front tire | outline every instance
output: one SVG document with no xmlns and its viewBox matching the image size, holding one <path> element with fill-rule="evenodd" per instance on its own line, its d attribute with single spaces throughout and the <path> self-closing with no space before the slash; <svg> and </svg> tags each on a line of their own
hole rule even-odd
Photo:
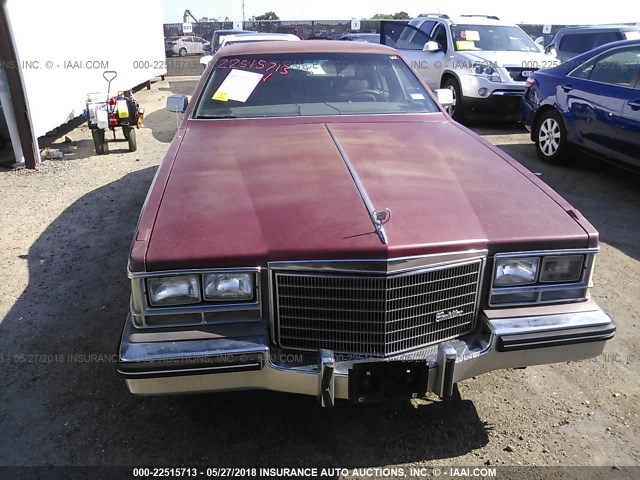
<svg viewBox="0 0 640 480">
<path fill-rule="evenodd" d="M 464 120 L 464 114 L 462 97 L 461 88 L 459 83 L 457 79 L 453 78 L 449 78 L 444 82 L 444 87 L 452 91 L 453 97 L 453 104 L 445 108 L 450 116 L 455 120 L 459 122 Z"/>
<path fill-rule="evenodd" d="M 537 153 L 542 160 L 554 164 L 566 163 L 567 159 L 566 153 L 567 145 L 567 140 L 566 129 L 561 115 L 555 110 L 548 110 L 541 115 L 537 122 L 534 136 Z"/>
<path fill-rule="evenodd" d="M 125 136 L 128 142 L 129 150 L 131 152 L 135 152 L 137 149 L 137 145 L 136 132 L 134 127 L 124 127 L 126 128 L 126 132 Z"/>
<path fill-rule="evenodd" d="M 99 156 L 107 153 L 108 149 L 107 148 L 107 144 L 105 138 L 105 131 L 102 129 L 92 129 L 92 135 L 96 152 Z"/>
</svg>

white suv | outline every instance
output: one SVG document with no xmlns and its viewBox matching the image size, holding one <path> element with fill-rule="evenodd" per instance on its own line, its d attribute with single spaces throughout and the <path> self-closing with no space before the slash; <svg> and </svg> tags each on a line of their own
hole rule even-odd
<svg viewBox="0 0 640 480">
<path fill-rule="evenodd" d="M 525 82 L 536 70 L 555 66 L 559 63 L 554 56 L 542 53 L 540 49 L 520 27 L 502 21 L 496 16 L 464 15 L 455 18 L 440 14 L 424 14 L 408 23 L 385 21 L 381 24 L 381 43 L 399 49 L 432 90 L 444 87 L 452 91 L 455 101 L 447 110 L 458 121 L 475 112 L 497 112 L 505 119 L 519 119 L 520 101 L 525 89 Z"/>
</svg>

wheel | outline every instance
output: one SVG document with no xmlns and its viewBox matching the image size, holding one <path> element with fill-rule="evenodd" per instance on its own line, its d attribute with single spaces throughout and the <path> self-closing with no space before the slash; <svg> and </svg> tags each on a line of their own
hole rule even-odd
<svg viewBox="0 0 640 480">
<path fill-rule="evenodd" d="M 137 146 L 136 131 L 134 127 L 125 127 L 125 138 L 127 139 L 129 147 L 129 152 L 133 152 L 137 150 Z"/>
<path fill-rule="evenodd" d="M 548 110 L 542 114 L 536 124 L 535 132 L 534 136 L 537 152 L 541 159 L 550 163 L 563 163 L 567 161 L 566 152 L 567 141 L 566 138 L 566 130 L 561 115 L 555 110 Z"/>
<path fill-rule="evenodd" d="M 92 135 L 96 152 L 98 155 L 102 155 L 108 152 L 108 148 L 107 143 L 105 140 L 105 131 L 101 129 L 92 129 Z"/>
<path fill-rule="evenodd" d="M 462 121 L 464 118 L 464 112 L 463 108 L 462 99 L 461 89 L 458 80 L 454 78 L 448 78 L 445 83 L 443 87 L 450 89 L 453 95 L 453 101 L 452 105 L 446 107 L 447 111 L 452 118 L 457 121 Z"/>
<path fill-rule="evenodd" d="M 384 95 L 380 92 L 375 90 L 369 89 L 364 89 L 349 93 L 349 97 L 354 98 L 358 98 L 371 99 L 375 102 L 382 102 L 386 101 Z"/>
<path fill-rule="evenodd" d="M 182 47 L 183 48 L 180 48 L 178 53 L 180 57 L 185 57 L 187 55 L 187 51 L 186 48 Z"/>
</svg>

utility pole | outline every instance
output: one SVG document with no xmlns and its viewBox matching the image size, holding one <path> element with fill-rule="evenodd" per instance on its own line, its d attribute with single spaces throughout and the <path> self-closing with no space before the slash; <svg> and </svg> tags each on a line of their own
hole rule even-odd
<svg viewBox="0 0 640 480">
<path fill-rule="evenodd" d="M 242 0 L 242 13 L 243 23 L 245 20 L 245 2 L 246 1 Z"/>
</svg>

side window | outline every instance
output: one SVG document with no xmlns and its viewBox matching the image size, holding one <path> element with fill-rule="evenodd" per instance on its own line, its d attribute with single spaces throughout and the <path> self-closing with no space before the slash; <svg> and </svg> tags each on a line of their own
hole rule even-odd
<svg viewBox="0 0 640 480">
<path fill-rule="evenodd" d="M 561 51 L 576 54 L 584 53 L 592 49 L 597 34 L 587 33 L 579 33 L 577 34 L 570 34 L 563 36 L 560 42 L 559 49 Z"/>
<path fill-rule="evenodd" d="M 640 48 L 634 47 L 606 53 L 596 58 L 590 60 L 573 71 L 568 75 L 571 77 L 591 80 L 606 83 L 630 87 L 633 87 L 640 79 Z"/>
<path fill-rule="evenodd" d="M 570 72 L 569 76 L 571 77 L 583 79 L 589 79 L 594 66 L 596 63 L 597 57 L 586 62 L 579 67 L 574 70 L 575 71 Z"/>
<path fill-rule="evenodd" d="M 447 48 L 447 38 L 446 31 L 445 27 L 440 23 L 435 29 L 433 34 L 431 38 L 435 42 L 439 44 L 440 49 L 446 52 Z"/>
<path fill-rule="evenodd" d="M 426 42 L 429 41 L 429 36 L 421 30 L 405 23 L 388 21 L 383 21 L 381 24 L 381 35 L 382 43 L 391 47 L 404 50 L 418 50 L 422 51 Z"/>
<path fill-rule="evenodd" d="M 428 35 L 430 35 L 433 29 L 437 22 L 432 20 L 428 20 L 430 21 L 424 21 L 420 27 L 420 29 Z"/>
<path fill-rule="evenodd" d="M 628 87 L 634 87 L 640 70 L 640 47 L 633 47 L 635 48 L 619 49 L 603 54 L 596 62 L 591 72 L 589 79 L 595 81 Z"/>
<path fill-rule="evenodd" d="M 615 32 L 605 32 L 597 34 L 595 41 L 594 48 L 605 44 L 617 41 L 624 39 L 622 33 L 613 31 Z"/>
</svg>

